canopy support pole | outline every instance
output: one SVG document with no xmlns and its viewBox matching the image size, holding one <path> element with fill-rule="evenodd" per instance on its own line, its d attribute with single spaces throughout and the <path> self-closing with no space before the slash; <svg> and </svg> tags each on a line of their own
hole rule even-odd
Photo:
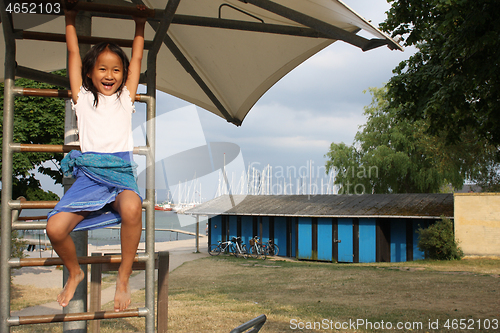
<svg viewBox="0 0 500 333">
<path fill-rule="evenodd" d="M 238 0 L 245 3 L 249 3 L 260 8 L 296 22 L 316 30 L 330 38 L 343 41 L 358 47 L 365 51 L 369 50 L 376 47 L 388 44 L 388 41 L 379 39 L 369 40 L 350 32 L 329 24 L 323 21 L 273 2 L 268 0 Z M 387 45 L 391 48 L 391 45 Z"/>
<path fill-rule="evenodd" d="M 205 93 L 210 100 L 211 100 L 227 121 L 239 126 L 241 125 L 241 121 L 238 120 L 231 116 L 227 110 L 204 81 L 191 64 L 188 60 L 182 53 L 172 39 L 167 35 L 165 35 L 164 42 L 165 44 L 182 66 L 191 76 Z"/>
<path fill-rule="evenodd" d="M 180 0 L 169 0 L 166 6 L 160 23 L 153 40 L 151 48 L 148 52 L 147 61 L 147 95 L 150 99 L 147 108 L 147 114 L 146 131 L 149 135 L 146 139 L 146 145 L 149 149 L 146 158 L 146 198 L 155 198 L 155 148 L 156 126 L 156 74 L 158 53 L 162 44 L 163 38 L 166 34 L 179 4 Z M 155 306 L 154 291 L 154 270 L 155 262 L 154 258 L 155 246 L 154 236 L 155 228 L 155 217 L 154 200 L 149 200 L 146 210 L 146 252 L 148 256 L 146 263 L 146 273 L 145 280 L 146 298 L 145 303 L 150 312 L 146 315 L 146 332 L 155 332 L 155 320 L 154 311 Z"/>
<path fill-rule="evenodd" d="M 87 265 L 80 264 L 80 268 L 85 273 L 83 281 L 77 287 L 73 297 L 66 307 L 63 308 L 63 314 L 78 313 L 82 313 L 87 311 L 87 282 L 88 284 L 87 273 L 88 269 Z M 64 140 L 65 145 L 79 145 L 77 133 L 77 126 L 76 115 L 72 108 L 69 100 L 66 100 L 65 107 Z M 92 31 L 92 18 L 88 12 L 79 11 L 77 15 L 75 25 L 77 34 L 83 36 L 90 36 Z M 85 231 L 81 232 L 75 232 L 70 234 L 75 246 L 77 256 L 87 256 L 88 252 L 88 232 Z M 87 321 L 72 321 L 63 323 L 63 332 L 80 333 L 87 333 Z M 70 177 L 63 177 L 64 194 L 67 192 L 74 182 L 74 179 Z M 90 48 L 90 46 L 79 42 L 80 56 L 83 58 Z M 69 272 L 65 266 L 63 269 L 63 286 L 66 285 L 69 276 Z"/>
</svg>

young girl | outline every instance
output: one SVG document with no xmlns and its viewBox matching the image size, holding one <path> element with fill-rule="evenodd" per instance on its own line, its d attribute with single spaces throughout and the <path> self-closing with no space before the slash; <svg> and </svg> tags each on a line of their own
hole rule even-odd
<svg viewBox="0 0 500 333">
<path fill-rule="evenodd" d="M 75 246 L 69 233 L 74 230 L 89 230 L 121 222 L 121 238 L 122 258 L 117 277 L 114 304 L 115 311 L 124 311 L 130 303 L 129 279 L 141 234 L 142 222 L 142 200 L 139 194 L 135 179 L 132 155 L 133 148 L 131 116 L 134 111 L 134 102 L 139 81 L 144 42 L 144 30 L 146 19 L 134 17 L 136 27 L 130 62 L 124 52 L 117 46 L 111 43 L 102 43 L 94 46 L 82 60 L 79 54 L 78 40 L 75 27 L 76 11 L 66 11 L 66 37 L 68 52 L 68 70 L 72 95 L 72 104 L 77 116 L 78 129 L 81 152 L 73 151 L 64 158 L 61 164 L 64 173 L 76 178 L 75 182 L 48 216 L 47 233 L 55 250 L 68 270 L 69 276 L 63 291 L 57 297 L 59 304 L 64 307 L 68 305 L 84 275 L 78 263 Z"/>
</svg>

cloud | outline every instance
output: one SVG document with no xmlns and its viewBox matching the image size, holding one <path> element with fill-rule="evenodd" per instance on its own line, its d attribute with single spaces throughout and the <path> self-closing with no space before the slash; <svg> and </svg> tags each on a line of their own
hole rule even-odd
<svg viewBox="0 0 500 333">
<path fill-rule="evenodd" d="M 296 108 L 312 110 L 319 113 L 344 113 L 344 109 L 338 108 L 339 104 L 354 103 L 361 104 L 360 112 L 362 112 L 362 106 L 369 104 L 371 99 L 369 95 L 364 95 L 363 91 L 371 87 L 381 87 L 393 76 L 392 71 L 407 55 L 399 51 L 391 51 L 384 47 L 366 52 L 345 43 L 337 42 L 312 57 L 307 61 L 295 69 L 268 91 L 255 106 L 271 103 L 277 103 Z"/>
<path fill-rule="evenodd" d="M 239 146 L 247 164 L 257 162 L 263 165 L 302 166 L 313 160 L 316 165 L 324 165 L 325 157 L 331 142 L 351 144 L 357 131 L 366 121 L 363 108 L 371 103 L 371 94 L 362 92 L 371 87 L 381 87 L 391 78 L 393 69 L 403 60 L 407 59 L 414 51 L 410 49 L 404 52 L 392 51 L 385 47 L 364 52 L 354 46 L 341 42 L 337 42 L 315 55 L 292 71 L 275 85 L 259 100 L 246 117 L 241 127 L 235 126 L 201 108 L 197 108 L 206 142 L 231 142 Z M 385 19 L 385 13 L 391 6 L 384 0 L 345 0 L 344 2 L 362 16 L 372 21 L 376 26 Z M 190 104 L 181 100 L 158 92 L 158 115 Z M 189 128 L 176 123 L 176 131 L 190 132 Z M 160 133 L 157 141 L 162 140 L 164 133 Z M 158 127 L 159 132 L 165 129 Z"/>
<path fill-rule="evenodd" d="M 240 147 L 247 164 L 258 163 L 262 165 L 298 166 L 306 164 L 309 159 L 315 161 L 316 165 L 324 165 L 325 160 L 324 156 L 327 152 L 331 143 L 343 141 L 350 144 L 360 124 L 365 122 L 364 116 L 358 112 L 347 112 L 337 116 L 317 114 L 310 110 L 294 110 L 287 106 L 275 103 L 267 105 L 258 105 L 251 111 L 251 115 L 241 127 L 225 126 L 215 117 L 201 110 L 199 112 L 206 136 L 212 141 L 234 142 Z M 341 106 L 347 108 L 349 104 Z"/>
</svg>

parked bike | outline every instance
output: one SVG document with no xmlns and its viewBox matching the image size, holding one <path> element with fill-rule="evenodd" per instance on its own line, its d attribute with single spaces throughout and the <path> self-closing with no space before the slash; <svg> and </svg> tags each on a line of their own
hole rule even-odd
<svg viewBox="0 0 500 333">
<path fill-rule="evenodd" d="M 232 237 L 231 241 L 235 244 L 234 249 L 234 253 L 236 257 L 240 257 L 240 256 L 246 259 L 248 255 L 248 251 L 246 246 L 243 242 L 241 238 L 242 237 Z"/>
<path fill-rule="evenodd" d="M 254 258 L 261 258 L 265 260 L 266 258 L 266 251 L 262 243 L 262 242 L 259 241 L 259 237 L 255 236 L 254 238 L 250 239 L 249 244 L 250 242 L 250 255 Z"/>
<path fill-rule="evenodd" d="M 231 254 L 235 255 L 237 257 L 242 257 L 246 259 L 248 254 L 247 250 L 246 245 L 242 244 L 241 237 L 232 237 L 231 240 L 223 242 L 218 240 L 218 244 L 213 244 L 209 246 L 208 253 L 213 256 L 219 255 L 220 253 Z"/>
<path fill-rule="evenodd" d="M 272 256 L 278 256 L 279 252 L 279 248 L 274 242 L 272 239 L 269 239 L 265 246 L 265 250 L 267 255 Z"/>
</svg>

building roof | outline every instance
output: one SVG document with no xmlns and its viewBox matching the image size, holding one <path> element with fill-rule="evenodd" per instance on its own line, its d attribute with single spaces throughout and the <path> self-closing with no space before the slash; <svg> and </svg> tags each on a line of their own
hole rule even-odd
<svg viewBox="0 0 500 333">
<path fill-rule="evenodd" d="M 442 216 L 453 218 L 454 207 L 453 194 L 365 194 L 362 195 L 246 195 L 222 196 L 202 204 L 185 212 L 186 214 L 201 215 L 278 216 L 307 217 L 342 217 L 375 218 L 379 217 L 388 218 L 423 218 L 434 219 Z"/>
</svg>

